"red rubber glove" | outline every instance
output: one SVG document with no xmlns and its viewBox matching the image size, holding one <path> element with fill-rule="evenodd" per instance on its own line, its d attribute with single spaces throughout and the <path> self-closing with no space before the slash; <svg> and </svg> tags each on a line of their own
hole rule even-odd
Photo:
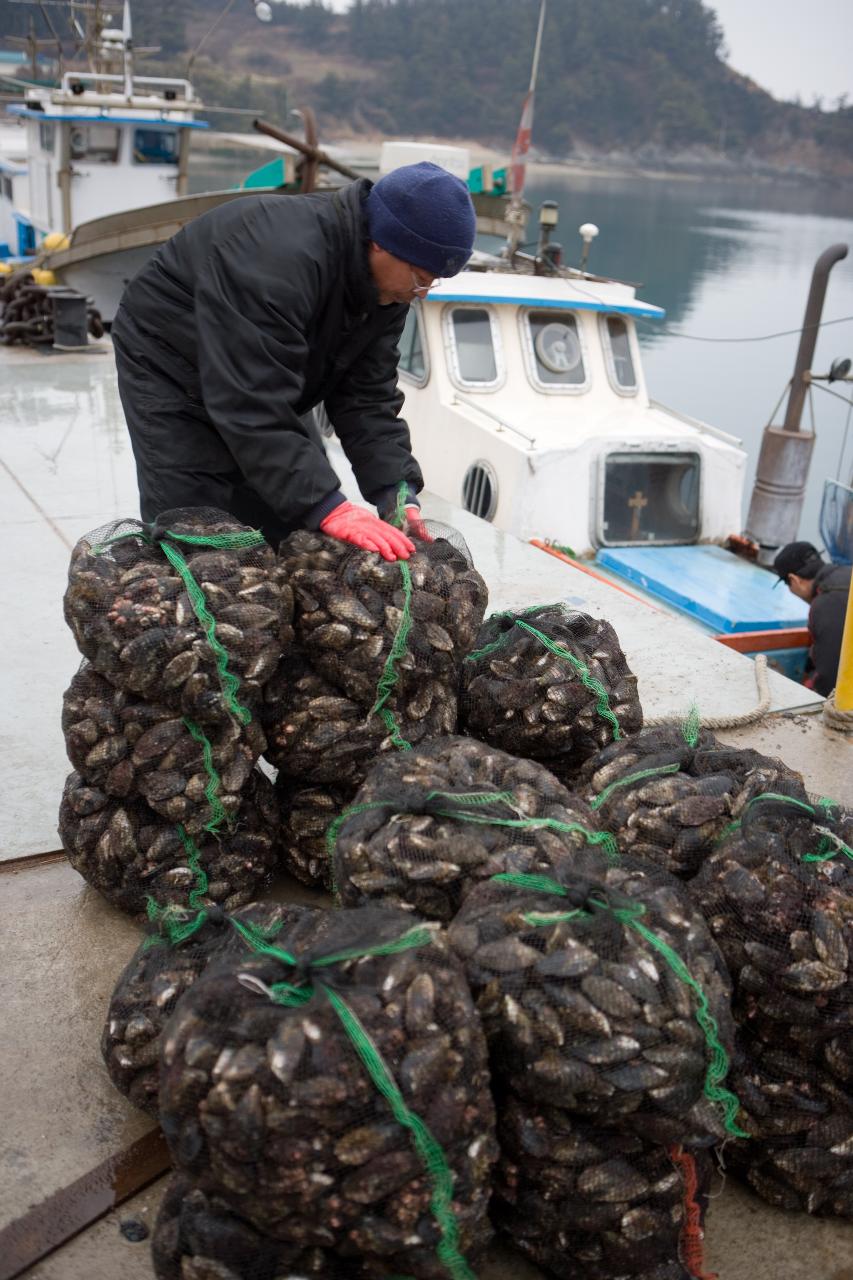
<svg viewBox="0 0 853 1280">
<path fill-rule="evenodd" d="M 411 540 L 403 533 L 367 510 L 349 502 L 345 502 L 335 508 L 319 525 L 321 531 L 342 541 L 350 543 L 365 550 L 378 552 L 388 561 L 409 558 L 415 548 Z"/>
</svg>

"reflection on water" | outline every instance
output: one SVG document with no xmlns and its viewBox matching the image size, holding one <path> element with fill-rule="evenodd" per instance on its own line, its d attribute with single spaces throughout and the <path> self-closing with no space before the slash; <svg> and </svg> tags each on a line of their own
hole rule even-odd
<svg viewBox="0 0 853 1280">
<path fill-rule="evenodd" d="M 533 175 L 526 193 L 534 209 L 530 235 L 535 234 L 536 210 L 543 198 L 558 200 L 561 220 L 555 237 L 563 244 L 566 262 L 578 262 L 581 246 L 576 227 L 589 220 L 601 228 L 590 257 L 591 269 L 640 285 L 640 296 L 667 309 L 665 323 L 639 322 L 647 381 L 653 397 L 742 438 L 749 455 L 745 503 L 751 490 L 762 432 L 791 375 L 813 266 L 821 251 L 839 240 L 853 246 L 853 203 L 849 191 L 829 187 L 671 178 L 570 176 L 553 169 Z M 800 535 L 818 539 L 817 522 L 824 477 L 837 477 L 849 484 L 853 467 L 853 427 L 847 405 L 815 389 L 812 397 L 817 436 Z M 853 317 L 853 252 L 831 272 L 823 318 Z M 820 330 L 813 368 L 826 373 L 833 358 L 853 354 L 853 320 Z M 249 152 L 215 168 L 196 169 L 192 181 L 195 190 L 234 185 L 259 161 Z M 791 335 L 757 343 L 745 339 L 785 330 L 796 330 Z M 674 330 L 705 338 L 738 339 L 724 342 L 697 341 L 675 336 Z M 850 396 L 853 386 L 840 384 L 839 393 Z M 773 420 L 780 423 L 785 403 Z M 803 424 L 811 421 L 808 404 Z"/>
</svg>

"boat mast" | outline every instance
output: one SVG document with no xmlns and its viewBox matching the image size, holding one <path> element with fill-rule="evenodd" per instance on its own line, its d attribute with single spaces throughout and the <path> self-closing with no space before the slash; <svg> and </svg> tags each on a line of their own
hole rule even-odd
<svg viewBox="0 0 853 1280">
<path fill-rule="evenodd" d="M 512 151 L 510 169 L 511 173 L 512 195 L 505 217 L 511 228 L 504 253 L 509 259 L 516 253 L 525 225 L 523 194 L 526 175 L 526 160 L 531 142 L 535 92 L 546 10 L 546 0 L 541 0 L 540 10 L 528 91 L 523 103 L 519 127 Z"/>
</svg>

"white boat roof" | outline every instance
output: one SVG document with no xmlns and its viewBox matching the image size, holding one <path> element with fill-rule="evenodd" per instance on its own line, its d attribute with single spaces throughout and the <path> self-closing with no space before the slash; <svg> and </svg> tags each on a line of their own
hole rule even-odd
<svg viewBox="0 0 853 1280">
<path fill-rule="evenodd" d="M 112 124 L 134 124 L 147 123 L 162 124 L 177 128 L 198 129 L 209 129 L 209 122 L 183 119 L 181 115 L 173 114 L 172 110 L 163 110 L 160 101 L 156 99 L 147 107 L 141 107 L 132 114 L 119 114 L 111 110 L 105 111 L 101 108 L 94 111 L 81 110 L 72 112 L 64 111 L 37 110 L 16 103 L 6 108 L 9 114 L 24 119 L 55 122 L 69 122 L 77 124 L 105 123 Z"/>
<path fill-rule="evenodd" d="M 633 286 L 616 282 L 584 277 L 577 279 L 561 276 L 537 276 L 500 270 L 469 270 L 441 282 L 429 291 L 428 300 L 442 302 L 486 303 L 557 309 L 587 310 L 661 319 L 666 315 L 663 308 L 637 300 Z"/>
</svg>

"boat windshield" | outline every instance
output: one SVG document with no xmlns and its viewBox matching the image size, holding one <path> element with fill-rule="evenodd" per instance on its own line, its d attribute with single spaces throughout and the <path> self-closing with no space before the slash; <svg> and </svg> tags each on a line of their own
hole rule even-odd
<svg viewBox="0 0 853 1280">
<path fill-rule="evenodd" d="M 135 163 L 160 164 L 178 164 L 178 138 L 176 130 L 168 130 L 148 128 L 135 128 L 133 139 L 133 159 Z"/>
</svg>

